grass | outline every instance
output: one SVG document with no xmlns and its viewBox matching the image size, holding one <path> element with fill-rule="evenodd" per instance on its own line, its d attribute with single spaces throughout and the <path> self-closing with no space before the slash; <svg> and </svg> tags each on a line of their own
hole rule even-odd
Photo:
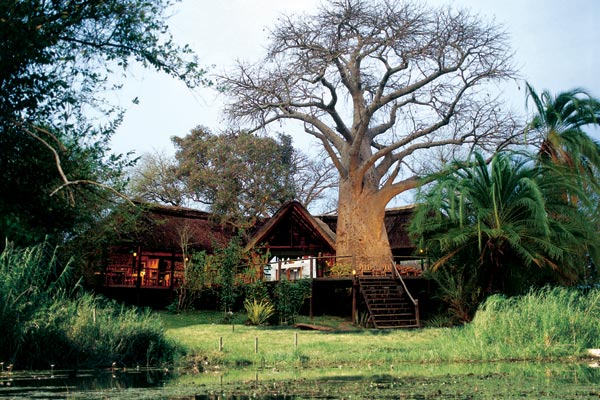
<svg viewBox="0 0 600 400">
<path fill-rule="evenodd" d="M 243 325 L 244 315 L 234 315 L 234 324 L 221 325 L 214 313 L 196 313 L 181 315 L 159 314 L 165 323 L 167 336 L 183 346 L 195 368 L 207 368 L 217 366 L 237 367 L 250 365 L 268 368 L 320 368 L 345 367 L 354 365 L 389 366 L 401 363 L 429 363 L 503 361 L 525 360 L 544 361 L 584 357 L 587 348 L 600 346 L 600 327 L 597 322 L 600 317 L 600 291 L 595 290 L 585 293 L 567 289 L 542 289 L 517 298 L 508 299 L 498 296 L 492 297 L 481 307 L 472 323 L 463 327 L 381 331 L 357 329 L 341 318 L 322 317 L 311 320 L 305 318 L 298 321 L 331 327 L 334 331 L 303 331 L 289 327 L 255 327 Z M 258 340 L 258 352 L 255 347 Z M 223 348 L 219 349 L 221 340 Z"/>
</svg>

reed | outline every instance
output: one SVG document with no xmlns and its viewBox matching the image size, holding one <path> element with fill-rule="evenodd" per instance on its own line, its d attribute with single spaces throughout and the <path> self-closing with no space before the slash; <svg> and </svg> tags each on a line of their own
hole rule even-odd
<svg viewBox="0 0 600 400">
<path fill-rule="evenodd" d="M 0 330 L 2 337 L 0 348 L 0 361 L 14 364 L 16 369 L 31 368 L 48 369 L 52 364 L 57 368 L 71 368 L 148 365 L 158 365 L 165 362 L 171 362 L 178 353 L 176 346 L 166 337 L 160 319 L 148 311 L 125 307 L 85 292 L 69 279 L 71 272 L 68 265 L 63 267 L 57 262 L 56 249 L 43 245 L 18 250 L 8 245 L 0 255 Z"/>
<path fill-rule="evenodd" d="M 491 352 L 501 354 L 510 351 L 511 355 L 520 358 L 542 358 L 549 354 L 556 357 L 582 354 L 588 348 L 600 346 L 600 290 L 595 289 L 587 291 L 557 287 L 553 288 L 548 287 L 538 290 L 533 290 L 522 296 L 507 298 L 498 295 L 490 297 L 479 309 L 473 321 L 469 326 L 470 334 Z"/>
</svg>

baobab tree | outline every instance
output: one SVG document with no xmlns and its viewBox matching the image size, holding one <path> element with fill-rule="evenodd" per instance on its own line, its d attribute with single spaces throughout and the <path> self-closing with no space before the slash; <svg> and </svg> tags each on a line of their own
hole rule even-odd
<svg viewBox="0 0 600 400">
<path fill-rule="evenodd" d="M 339 189 L 336 251 L 338 255 L 354 255 L 359 262 L 390 262 L 391 251 L 384 223 L 385 206 L 396 196 L 420 185 L 418 161 L 440 146 L 488 146 L 503 133 L 510 130 L 486 84 L 514 77 L 508 38 L 502 27 L 464 11 L 451 8 L 434 8 L 413 2 L 389 0 L 330 0 L 312 16 L 284 16 L 274 25 L 265 59 L 255 65 L 239 62 L 233 71 L 221 77 L 221 81 L 231 100 L 226 107 L 226 114 L 235 122 L 249 124 L 255 129 L 260 129 L 282 120 L 294 120 L 302 124 L 305 132 L 319 140 L 339 173 Z M 509 139 L 504 137 L 500 141 L 505 144 Z"/>
</svg>

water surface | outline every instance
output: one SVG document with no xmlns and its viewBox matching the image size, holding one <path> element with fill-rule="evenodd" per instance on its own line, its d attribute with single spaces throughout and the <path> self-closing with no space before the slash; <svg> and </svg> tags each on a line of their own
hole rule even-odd
<svg viewBox="0 0 600 400">
<path fill-rule="evenodd" d="M 56 371 L 3 373 L 0 377 L 0 398 L 60 399 L 65 398 L 88 399 L 194 399 L 203 400 L 260 399 L 264 400 L 287 399 L 431 399 L 435 398 L 458 399 L 509 399 L 516 398 L 555 399 L 600 399 L 600 368 L 588 363 L 556 363 L 504 362 L 499 363 L 447 364 L 408 364 L 374 367 L 358 365 L 323 369 L 299 369 L 280 371 L 274 368 L 224 370 L 217 367 L 203 372 L 171 371 L 164 369 L 144 369 L 89 371 Z"/>
</svg>

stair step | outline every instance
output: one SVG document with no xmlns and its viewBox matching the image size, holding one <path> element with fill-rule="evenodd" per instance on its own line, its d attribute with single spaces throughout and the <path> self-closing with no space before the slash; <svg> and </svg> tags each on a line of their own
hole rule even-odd
<svg viewBox="0 0 600 400">
<path fill-rule="evenodd" d="M 379 319 L 388 320 L 393 317 L 394 318 L 413 317 L 414 320 L 414 313 L 389 313 L 387 314 L 373 314 L 373 318 L 375 319 Z"/>
<path fill-rule="evenodd" d="M 375 320 L 374 322 L 378 325 L 384 326 L 385 324 L 386 326 L 393 325 L 409 325 L 416 324 L 416 320 L 413 318 L 414 319 L 394 320 L 378 320 L 380 321 Z"/>
<path fill-rule="evenodd" d="M 414 311 L 408 308 L 401 308 L 403 309 L 397 308 L 389 308 L 371 307 L 371 311 L 375 314 L 380 314 L 378 313 L 384 314 L 394 313 L 393 312 L 404 314 L 405 313 L 414 313 Z"/>
<path fill-rule="evenodd" d="M 397 325 L 381 326 L 377 326 L 378 329 L 398 329 L 403 328 L 401 329 L 412 328 L 419 328 L 419 327 L 415 322 L 414 324 L 406 325 Z"/>
<path fill-rule="evenodd" d="M 414 305 L 407 299 L 405 290 L 391 277 L 381 276 L 374 276 L 372 277 L 359 277 L 359 283 L 362 295 L 371 315 L 373 325 L 377 328 L 385 329 L 418 327 L 416 318 Z"/>
</svg>

